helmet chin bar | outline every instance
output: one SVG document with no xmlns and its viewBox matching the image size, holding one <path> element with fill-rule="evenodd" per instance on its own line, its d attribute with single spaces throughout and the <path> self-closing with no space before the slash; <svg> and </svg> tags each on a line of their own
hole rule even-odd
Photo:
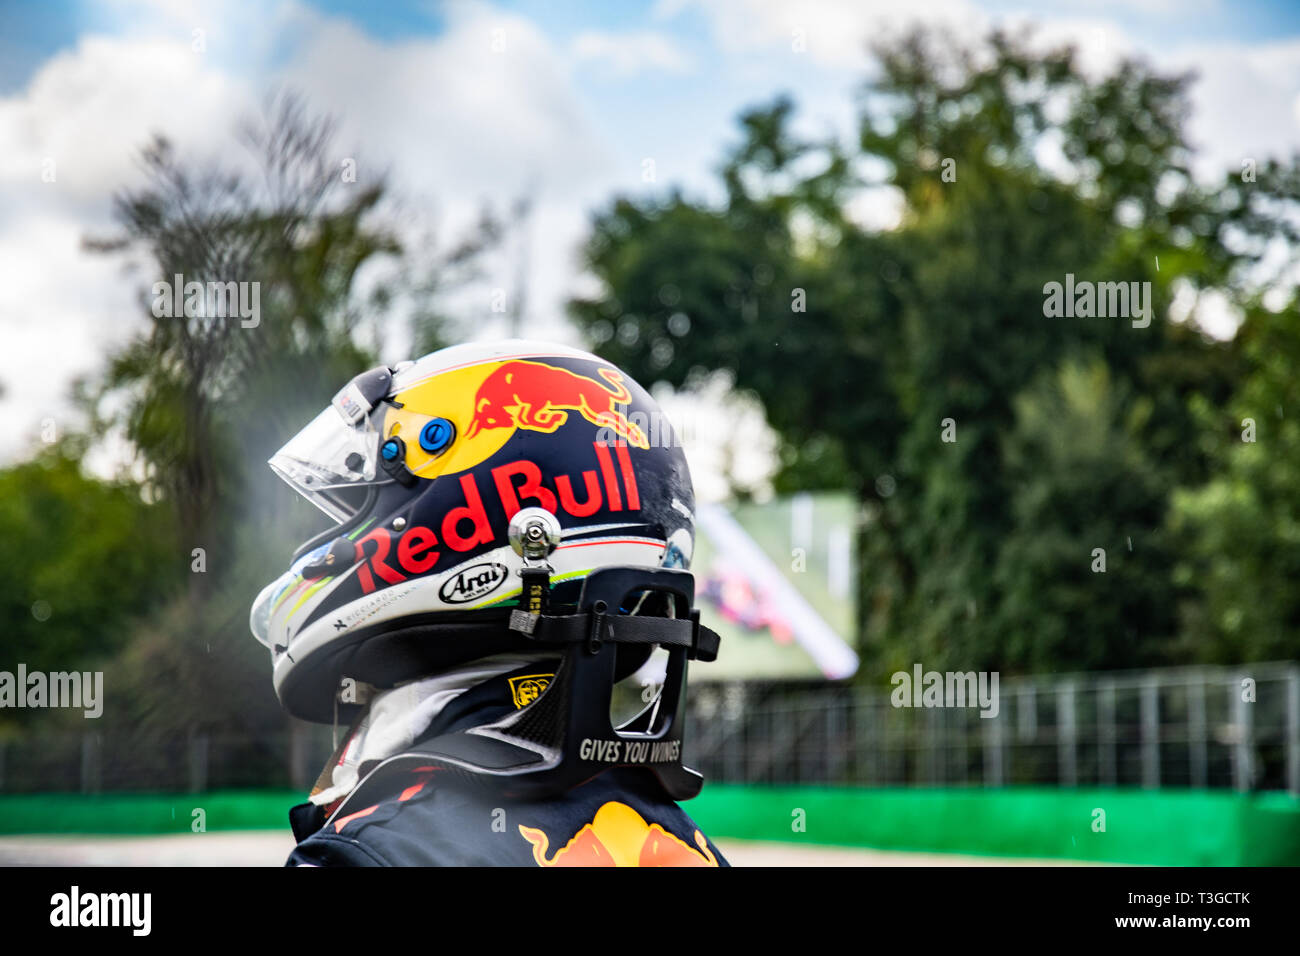
<svg viewBox="0 0 1300 956">
<path fill-rule="evenodd" d="M 700 624 L 698 611 L 692 609 L 694 576 L 683 570 L 612 567 L 595 571 L 585 580 L 576 615 L 537 615 L 531 636 L 514 631 L 529 646 L 563 650 L 563 658 L 549 686 L 534 703 L 495 722 L 443 735 L 421 744 L 418 749 L 389 759 L 384 765 L 438 766 L 500 789 L 508 796 L 539 797 L 566 791 L 616 767 L 641 767 L 654 773 L 665 792 L 674 800 L 690 799 L 700 792 L 703 777 L 681 764 L 687 659 L 715 660 L 718 647 L 718 634 Z M 666 676 L 658 702 L 615 729 L 609 718 L 619 645 L 644 647 L 663 646 L 668 650 Z M 684 618 L 640 617 L 608 613 L 641 591 L 663 592 L 690 615 Z M 349 798 L 349 805 L 366 799 L 368 778 Z"/>
</svg>

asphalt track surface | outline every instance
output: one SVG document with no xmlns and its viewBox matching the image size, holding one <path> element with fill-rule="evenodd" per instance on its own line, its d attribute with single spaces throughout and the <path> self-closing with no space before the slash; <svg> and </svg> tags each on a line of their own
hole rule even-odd
<svg viewBox="0 0 1300 956">
<path fill-rule="evenodd" d="M 288 833 L 250 831 L 202 833 L 146 837 L 52 836 L 16 836 L 0 838 L 0 866 L 282 866 L 294 842 Z M 717 844 L 729 861 L 736 866 L 1076 866 L 1074 861 L 1019 859 L 924 853 L 911 853 L 854 848 L 727 840 L 717 840 Z"/>
</svg>

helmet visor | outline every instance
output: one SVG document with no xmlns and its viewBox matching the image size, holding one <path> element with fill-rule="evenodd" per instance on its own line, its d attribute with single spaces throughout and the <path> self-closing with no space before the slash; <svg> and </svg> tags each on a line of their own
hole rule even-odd
<svg viewBox="0 0 1300 956">
<path fill-rule="evenodd" d="M 339 393 L 331 404 L 269 459 L 270 467 L 297 492 L 337 522 L 345 523 L 355 516 L 365 500 L 368 487 L 375 480 L 381 420 L 384 413 L 382 406 L 373 408 L 354 386 L 350 385 Z"/>
</svg>

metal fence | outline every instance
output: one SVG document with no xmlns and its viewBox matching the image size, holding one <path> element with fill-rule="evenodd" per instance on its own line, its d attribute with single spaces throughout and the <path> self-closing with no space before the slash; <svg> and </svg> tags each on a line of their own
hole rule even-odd
<svg viewBox="0 0 1300 956">
<path fill-rule="evenodd" d="M 219 789 L 279 787 L 307 788 L 331 753 L 329 728 L 304 727 L 300 732 L 264 735 L 195 733 L 175 735 L 141 732 L 34 732 L 0 744 L 0 793 L 67 792 L 97 793 L 115 791 L 198 792 Z"/>
<path fill-rule="evenodd" d="M 982 716 L 978 706 L 903 707 L 891 700 L 892 691 L 844 687 L 739 684 L 694 687 L 687 761 L 713 780 L 743 783 L 825 783 L 873 786 L 1000 786 L 1014 784 L 1073 786 L 1181 787 L 1300 791 L 1300 663 L 1272 663 L 1229 668 L 1205 667 L 1043 676 L 998 682 L 996 716 Z"/>
<path fill-rule="evenodd" d="M 997 716 L 981 717 L 978 706 L 898 707 L 889 690 L 824 684 L 701 684 L 691 687 L 685 761 L 712 781 L 783 784 L 848 784 L 864 786 L 992 786 L 1017 785 L 1231 788 L 1239 790 L 1287 790 L 1300 796 L 1300 663 L 1277 663 L 1228 668 L 1197 668 L 1043 676 L 998 681 Z M 244 734 L 189 734 L 166 736 L 88 731 L 76 733 L 32 732 L 0 745 L 0 792 L 200 791 L 243 787 L 308 787 L 332 752 L 331 728 L 298 724 L 293 732 L 254 737 Z"/>
</svg>

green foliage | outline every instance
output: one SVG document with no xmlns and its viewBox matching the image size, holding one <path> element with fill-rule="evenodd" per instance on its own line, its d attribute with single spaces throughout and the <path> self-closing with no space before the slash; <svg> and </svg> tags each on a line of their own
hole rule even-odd
<svg viewBox="0 0 1300 956">
<path fill-rule="evenodd" d="M 0 612 L 6 622 L 4 669 L 11 671 L 21 662 L 31 670 L 94 670 L 127 642 L 134 616 L 176 592 L 185 560 L 166 548 L 168 509 L 142 501 L 137 485 L 127 481 L 107 482 L 85 476 L 79 464 L 85 441 L 69 437 L 38 452 L 32 459 L 0 471 Z M 30 712 L 5 710 L 5 720 L 25 718 Z"/>
<path fill-rule="evenodd" d="M 1202 402 L 1198 406 L 1205 435 L 1211 437 L 1220 466 L 1213 478 L 1199 487 L 1179 491 L 1174 498 L 1174 527 L 1186 549 L 1178 570 L 1179 581 L 1204 597 L 1187 608 L 1187 631 L 1203 657 L 1216 662 L 1293 659 L 1300 653 L 1300 494 L 1300 406 L 1295 373 L 1300 364 L 1300 310 L 1294 302 L 1278 314 L 1257 307 L 1249 315 L 1238 335 L 1248 372 L 1226 411 Z"/>
<path fill-rule="evenodd" d="M 1197 599 L 1173 581 L 1173 549 L 1164 528 L 1173 487 L 1203 482 L 1217 465 L 1192 408 L 1225 401 L 1240 367 L 1234 350 L 1168 318 L 1176 278 L 1192 291 L 1216 287 L 1240 302 L 1269 239 L 1293 239 L 1284 204 L 1300 197 L 1298 166 L 1268 165 L 1266 184 L 1226 178 L 1218 189 L 1203 189 L 1189 177 L 1187 76 L 1161 76 L 1139 61 L 1126 61 L 1100 79 L 1082 73 L 1071 48 L 1035 52 L 1025 38 L 997 32 L 975 45 L 918 32 L 877 50 L 878 69 L 863 98 L 858 150 L 801 138 L 792 131 L 793 105 L 784 99 L 741 115 L 742 142 L 726 157 L 721 174 L 726 200 L 715 206 L 675 194 L 652 200 L 617 199 L 595 218 L 585 260 L 604 290 L 570 306 L 592 346 L 642 379 L 689 387 L 705 370 L 726 369 L 761 400 L 782 447 L 778 489 L 848 487 L 861 497 L 866 521 L 859 543 L 861 636 L 868 671 L 915 661 L 965 668 L 1113 667 L 1196 659 L 1177 635 L 1177 607 Z M 1044 286 L 1069 274 L 1079 281 L 1149 283 L 1152 320 L 1046 317 Z M 846 216 L 854 201 L 892 195 L 901 208 L 897 227 L 868 230 Z M 1091 548 L 1105 547 L 1115 569 L 1092 578 Z M 955 423 L 956 442 L 941 439 L 945 420 Z"/>
<path fill-rule="evenodd" d="M 993 575 L 999 597 L 998 619 L 1011 669 L 1032 671 L 1069 670 L 1144 666 L 1164 660 L 1175 629 L 1171 555 L 1163 525 L 1166 489 L 1141 437 L 1154 409 L 1150 399 L 1115 381 L 1103 361 L 1070 361 L 1025 391 L 1016 401 L 1017 423 L 1006 439 L 1005 455 L 1011 491 L 1010 511 L 1018 532 L 1001 548 Z"/>
</svg>

